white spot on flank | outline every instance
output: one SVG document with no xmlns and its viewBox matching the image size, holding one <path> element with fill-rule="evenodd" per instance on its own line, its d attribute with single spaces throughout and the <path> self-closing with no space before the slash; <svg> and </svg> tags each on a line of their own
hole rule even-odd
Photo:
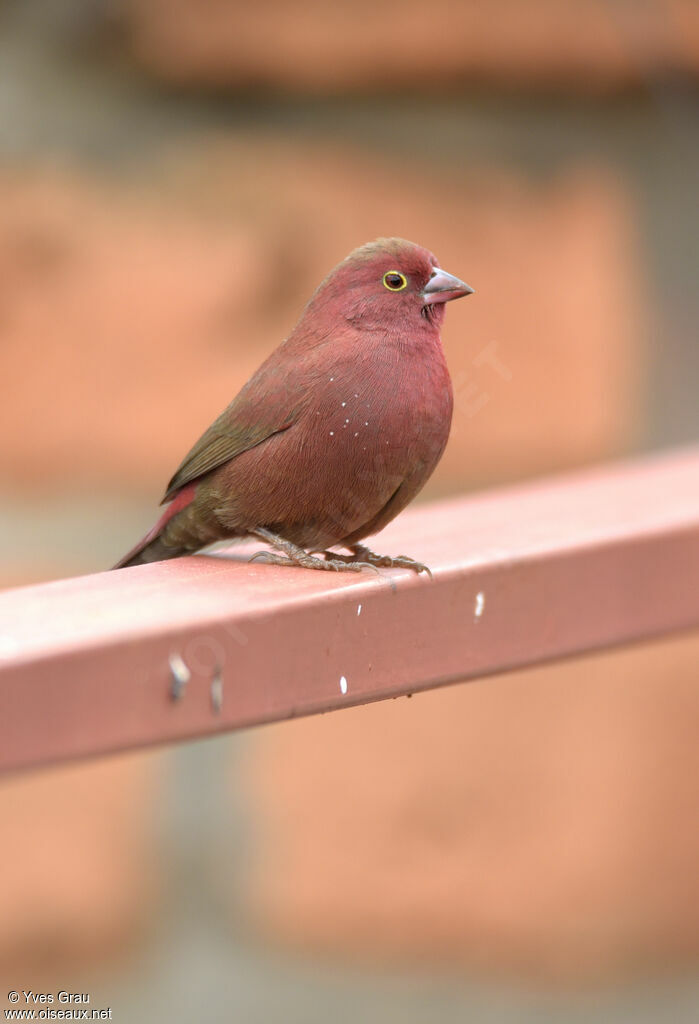
<svg viewBox="0 0 699 1024">
<path fill-rule="evenodd" d="M 334 377 L 330 377 L 330 380 L 331 382 L 334 381 Z"/>
<path fill-rule="evenodd" d="M 330 431 L 330 436 L 334 436 L 334 431 Z"/>
<path fill-rule="evenodd" d="M 474 611 L 474 615 L 476 619 L 480 618 L 483 614 L 485 602 L 485 596 L 483 592 L 479 592 L 476 596 L 475 601 Z"/>
<path fill-rule="evenodd" d="M 342 694 L 345 695 L 347 692 L 348 687 L 347 680 L 345 676 L 341 676 L 340 681 L 340 689 Z"/>
<path fill-rule="evenodd" d="M 347 403 L 346 402 L 342 402 L 341 404 L 343 408 L 345 407 Z"/>
<path fill-rule="evenodd" d="M 359 397 L 357 393 L 355 393 L 354 396 L 356 398 L 358 398 Z"/>
<path fill-rule="evenodd" d="M 365 420 L 365 424 L 363 425 L 367 426 L 369 425 L 367 420 L 366 422 Z"/>
<path fill-rule="evenodd" d="M 357 610 L 357 616 L 359 616 L 361 614 L 362 606 L 363 605 L 359 604 Z"/>
<path fill-rule="evenodd" d="M 359 432 L 355 432 L 354 436 L 357 437 L 359 436 L 358 433 Z"/>
</svg>

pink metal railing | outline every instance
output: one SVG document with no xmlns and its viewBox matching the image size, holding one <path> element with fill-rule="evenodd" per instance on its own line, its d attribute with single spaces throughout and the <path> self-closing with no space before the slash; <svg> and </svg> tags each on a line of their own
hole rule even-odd
<svg viewBox="0 0 699 1024">
<path fill-rule="evenodd" d="M 234 547 L 229 556 L 202 556 L 12 590 L 0 594 L 0 767 L 7 769 L 174 740 L 359 704 L 699 626 L 699 448 L 668 455 L 414 509 L 405 513 L 374 542 L 379 551 L 410 554 L 433 567 L 434 580 L 397 570 L 338 575 L 252 563 Z"/>
</svg>

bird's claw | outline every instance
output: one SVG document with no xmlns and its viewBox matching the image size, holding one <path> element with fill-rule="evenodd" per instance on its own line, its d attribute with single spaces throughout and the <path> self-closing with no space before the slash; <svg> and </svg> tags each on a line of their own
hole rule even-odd
<svg viewBox="0 0 699 1024">
<path fill-rule="evenodd" d="M 380 556 L 382 560 L 380 564 L 398 568 L 407 568 L 415 571 L 418 575 L 423 572 L 427 574 L 432 579 L 433 575 L 429 567 L 423 563 L 417 561 L 408 556 L 399 555 L 394 557 L 388 556 Z"/>
<path fill-rule="evenodd" d="M 357 545 L 352 549 L 354 553 L 350 555 L 343 555 L 328 551 L 322 552 L 326 559 L 341 560 L 346 563 L 374 568 L 377 572 L 379 568 L 408 568 L 419 574 L 423 571 L 432 579 L 432 573 L 428 566 L 404 555 L 392 556 L 376 554 L 369 549 L 361 545 Z"/>
<path fill-rule="evenodd" d="M 249 564 L 259 559 L 267 564 L 294 564 L 291 559 L 285 556 L 277 555 L 265 550 L 261 550 L 254 553 L 248 560 Z"/>
</svg>

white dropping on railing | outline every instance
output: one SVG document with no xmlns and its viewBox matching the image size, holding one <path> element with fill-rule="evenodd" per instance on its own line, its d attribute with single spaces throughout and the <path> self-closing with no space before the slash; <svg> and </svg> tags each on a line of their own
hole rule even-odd
<svg viewBox="0 0 699 1024">
<path fill-rule="evenodd" d="M 185 688 L 191 677 L 191 673 L 188 667 L 179 653 L 175 652 L 170 655 L 169 660 L 169 665 L 172 677 L 171 696 L 174 701 L 180 700 L 184 694 Z"/>
<path fill-rule="evenodd" d="M 217 666 L 210 685 L 210 696 L 212 709 L 215 714 L 220 714 L 223 704 L 223 678 L 221 669 Z"/>
</svg>

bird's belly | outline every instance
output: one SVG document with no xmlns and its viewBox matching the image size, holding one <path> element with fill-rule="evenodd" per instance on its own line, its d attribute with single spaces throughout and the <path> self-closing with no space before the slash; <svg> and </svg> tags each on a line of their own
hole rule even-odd
<svg viewBox="0 0 699 1024">
<path fill-rule="evenodd" d="M 243 454 L 224 467 L 226 493 L 235 497 L 230 511 L 237 525 L 247 529 L 262 525 L 307 548 L 336 545 L 376 517 L 407 478 L 416 478 L 415 494 L 437 463 L 448 437 L 452 398 L 447 386 L 425 396 L 406 395 L 396 391 L 380 399 L 376 389 L 357 387 L 329 402 L 326 396 L 317 406 L 311 404 L 293 426 Z"/>
</svg>

